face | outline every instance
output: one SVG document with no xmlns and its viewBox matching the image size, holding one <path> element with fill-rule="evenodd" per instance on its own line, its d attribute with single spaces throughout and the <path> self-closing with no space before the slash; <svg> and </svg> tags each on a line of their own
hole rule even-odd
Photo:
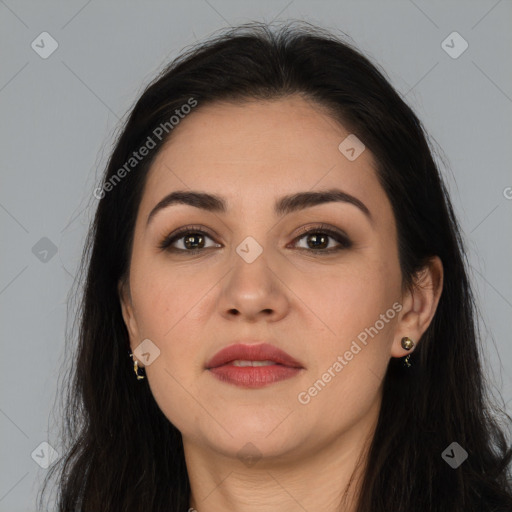
<svg viewBox="0 0 512 512">
<path fill-rule="evenodd" d="M 151 390 L 164 415 L 182 432 L 184 443 L 234 458 L 251 443 L 263 456 L 294 459 L 316 451 L 337 439 L 359 436 L 362 424 L 375 420 L 380 404 L 381 384 L 390 358 L 407 354 L 399 346 L 401 336 L 410 335 L 401 324 L 408 299 L 402 295 L 402 278 L 399 266 L 396 228 L 391 206 L 378 181 L 372 156 L 367 148 L 354 160 L 349 160 L 337 147 L 350 134 L 316 104 L 295 96 L 273 101 L 201 106 L 181 122 L 151 167 L 138 212 L 129 275 L 129 293 L 122 296 L 123 313 L 130 335 L 132 352 L 144 340 L 149 339 L 150 364 L 144 365 Z M 205 366 L 219 350 L 238 342 L 249 344 L 267 343 L 282 349 L 302 367 L 287 378 L 252 387 L 224 381 Z M 200 203 L 171 203 L 149 214 L 168 194 L 179 191 L 218 195 L 225 203 L 225 210 L 199 207 Z M 341 200 L 289 203 L 277 213 L 274 208 L 284 196 L 342 190 Z"/>
</svg>

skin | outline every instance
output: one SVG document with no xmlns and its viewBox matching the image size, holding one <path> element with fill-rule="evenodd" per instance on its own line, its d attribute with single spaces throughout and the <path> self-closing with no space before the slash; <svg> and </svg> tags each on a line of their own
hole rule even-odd
<svg viewBox="0 0 512 512">
<path fill-rule="evenodd" d="M 373 157 L 368 149 L 351 162 L 337 148 L 349 133 L 319 106 L 296 95 L 286 99 L 200 106 L 179 124 L 151 167 L 137 217 L 128 284 L 118 289 L 133 352 L 143 339 L 151 339 L 161 354 L 145 368 L 151 390 L 164 415 L 182 432 L 187 466 L 192 491 L 190 505 L 199 511 L 336 511 L 348 486 L 344 510 L 353 511 L 369 442 L 372 437 L 380 409 L 383 379 L 390 358 L 408 355 L 399 342 L 404 335 L 417 342 L 432 320 L 441 293 L 443 268 L 437 257 L 421 272 L 421 286 L 403 290 L 398 257 L 396 225 L 389 200 L 377 180 Z M 204 366 L 216 352 L 244 337 L 273 343 L 304 364 L 304 369 L 295 377 L 258 389 L 247 389 L 217 380 Z M 354 205 L 332 201 L 276 218 L 273 203 L 282 196 L 296 192 L 325 190 L 337 187 L 361 200 L 371 212 L 371 221 Z M 381 329 L 325 387 L 305 405 L 297 401 L 299 393 L 309 389 L 350 347 L 358 334 L 374 324 L 397 301 L 403 309 Z M 157 213 L 147 226 L 148 213 L 169 192 L 189 189 L 222 195 L 228 203 L 228 213 L 213 213 L 183 204 L 174 204 Z M 204 226 L 214 234 L 199 254 L 171 253 L 157 247 L 167 234 L 189 224 Z M 347 234 L 354 245 L 323 257 L 307 235 L 297 240 L 299 228 L 324 223 Z M 250 265 L 234 250 L 249 235 L 263 247 L 263 253 Z M 261 458 L 249 467 L 238 455 L 250 441 Z M 173 246 L 186 250 L 182 237 Z M 340 244 L 329 238 L 329 248 Z"/>
</svg>

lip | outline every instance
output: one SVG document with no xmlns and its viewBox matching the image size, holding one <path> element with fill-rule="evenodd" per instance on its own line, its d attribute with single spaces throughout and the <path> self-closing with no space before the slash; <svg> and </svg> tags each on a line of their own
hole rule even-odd
<svg viewBox="0 0 512 512">
<path fill-rule="evenodd" d="M 285 352 L 272 345 L 266 343 L 249 345 L 238 343 L 229 346 L 218 352 L 206 365 L 206 369 L 215 377 L 221 381 L 245 388 L 260 388 L 293 377 L 304 369 L 303 365 Z M 236 360 L 259 361 L 271 361 L 275 363 L 264 366 L 235 366 L 230 363 Z"/>
<path fill-rule="evenodd" d="M 261 361 L 272 361 L 280 365 L 291 368 L 302 369 L 303 365 L 283 350 L 267 343 L 251 344 L 235 343 L 217 352 L 206 364 L 206 369 L 210 369 L 222 366 L 236 360 Z"/>
</svg>

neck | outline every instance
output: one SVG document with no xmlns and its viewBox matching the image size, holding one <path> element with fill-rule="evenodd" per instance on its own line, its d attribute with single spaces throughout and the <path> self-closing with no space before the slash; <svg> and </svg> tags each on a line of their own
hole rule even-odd
<svg viewBox="0 0 512 512">
<path fill-rule="evenodd" d="M 228 454 L 215 452 L 195 445 L 184 440 L 185 455 L 191 488 L 190 507 L 198 512 L 261 512 L 271 510 L 285 510 L 289 512 L 299 512 L 319 510 L 323 512 L 355 512 L 361 484 L 366 465 L 368 451 L 378 416 L 378 406 L 373 414 L 369 414 L 365 419 L 365 426 L 359 422 L 347 431 L 321 446 L 312 444 L 310 450 L 304 450 L 300 447 L 292 453 L 279 454 L 253 459 L 250 465 Z"/>
</svg>

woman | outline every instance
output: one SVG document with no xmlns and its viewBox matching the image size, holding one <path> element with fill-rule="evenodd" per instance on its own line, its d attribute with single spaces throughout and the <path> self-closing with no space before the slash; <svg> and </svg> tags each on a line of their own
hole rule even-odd
<svg viewBox="0 0 512 512">
<path fill-rule="evenodd" d="M 72 442 L 63 460 L 58 510 L 113 511 L 343 510 L 352 512 L 447 511 L 512 511 L 510 472 L 511 449 L 486 396 L 477 343 L 475 311 L 458 224 L 419 120 L 373 64 L 347 43 L 309 25 L 289 25 L 276 32 L 263 24 L 238 27 L 181 55 L 145 90 L 131 113 L 113 151 L 101 186 L 93 192 L 99 201 L 84 260 L 86 275 L 80 321 L 79 347 L 69 403 L 68 433 Z"/>
</svg>

